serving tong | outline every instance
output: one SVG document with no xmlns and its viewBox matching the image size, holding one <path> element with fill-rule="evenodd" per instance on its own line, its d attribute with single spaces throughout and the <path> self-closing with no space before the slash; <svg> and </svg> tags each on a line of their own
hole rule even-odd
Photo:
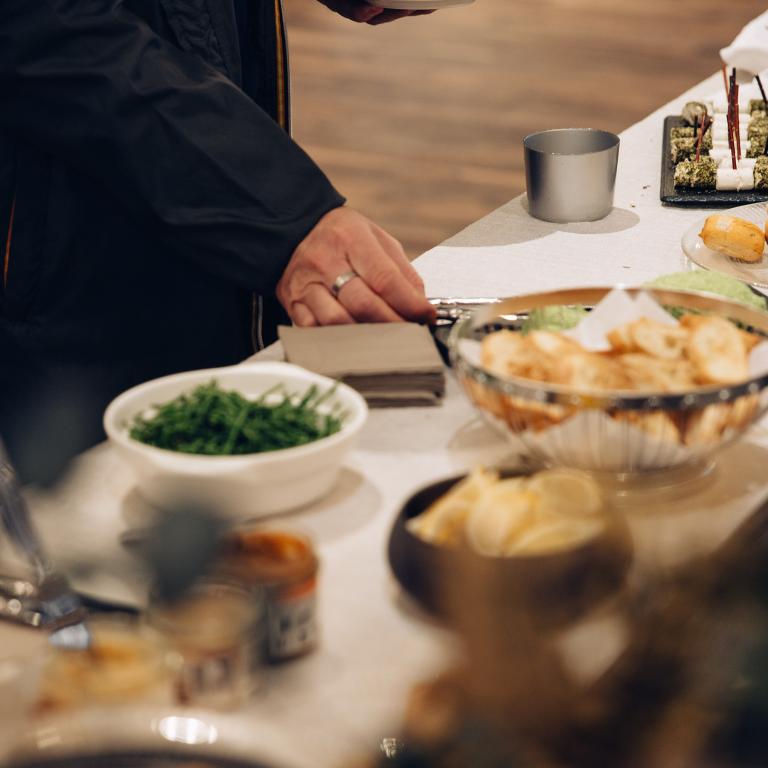
<svg viewBox="0 0 768 768">
<path fill-rule="evenodd" d="M 492 297 L 441 297 L 437 298 L 428 298 L 429 303 L 435 307 L 437 315 L 435 324 L 430 328 L 440 353 L 446 365 L 451 366 L 450 356 L 447 343 L 450 332 L 455 324 L 474 312 L 501 303 L 503 299 Z M 504 321 L 513 323 L 522 317 L 527 317 L 527 312 L 520 315 L 506 315 L 500 316 Z"/>
<path fill-rule="evenodd" d="M 56 646 L 72 650 L 89 648 L 91 641 L 91 634 L 85 622 L 86 611 L 78 595 L 73 591 L 65 577 L 54 568 L 31 521 L 26 503 L 22 495 L 17 475 L 0 442 L 0 524 L 16 549 L 24 556 L 32 571 L 32 581 L 0 575 L 0 619 L 10 620 L 27 626 L 44 629 L 51 633 L 50 640 Z"/>
<path fill-rule="evenodd" d="M 438 298 L 429 298 L 428 301 L 436 310 L 437 314 L 436 327 L 442 327 L 451 326 L 467 314 L 479 308 L 489 306 L 500 302 L 500 298 L 486 297 L 478 297 L 474 298 L 464 297 L 440 297 Z"/>
</svg>

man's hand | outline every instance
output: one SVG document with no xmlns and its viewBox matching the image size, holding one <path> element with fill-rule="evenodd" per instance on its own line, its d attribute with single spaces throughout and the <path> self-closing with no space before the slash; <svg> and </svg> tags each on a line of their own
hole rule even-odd
<svg viewBox="0 0 768 768">
<path fill-rule="evenodd" d="M 363 0 L 318 0 L 330 9 L 353 21 L 375 25 L 390 22 L 408 16 L 420 15 L 432 13 L 434 11 L 416 11 L 385 9 L 373 6 Z"/>
<path fill-rule="evenodd" d="M 277 287 L 277 297 L 297 326 L 314 326 L 363 322 L 434 321 L 435 311 L 425 297 L 423 283 L 409 262 L 399 242 L 371 221 L 350 208 L 340 207 L 326 214 L 295 250 Z M 332 288 L 337 277 L 352 272 L 356 275 L 342 286 L 335 297 Z"/>
</svg>

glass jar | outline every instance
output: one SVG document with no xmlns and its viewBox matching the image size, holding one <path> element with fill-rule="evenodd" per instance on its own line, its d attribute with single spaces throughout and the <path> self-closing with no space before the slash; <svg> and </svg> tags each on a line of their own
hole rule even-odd
<svg viewBox="0 0 768 768">
<path fill-rule="evenodd" d="M 257 686 L 263 654 L 264 612 L 256 596 L 249 590 L 227 581 L 205 580 L 200 582 L 181 600 L 172 604 L 154 602 L 148 611 L 147 622 L 162 635 L 168 644 L 179 655 L 174 685 L 177 704 L 231 710 L 244 704 Z"/>
<path fill-rule="evenodd" d="M 220 564 L 220 570 L 263 595 L 266 611 L 266 654 L 269 661 L 280 661 L 304 655 L 316 647 L 318 639 L 317 602 L 317 578 L 319 563 L 309 538 L 300 534 L 261 528 L 250 528 L 237 530 L 227 540 Z"/>
</svg>

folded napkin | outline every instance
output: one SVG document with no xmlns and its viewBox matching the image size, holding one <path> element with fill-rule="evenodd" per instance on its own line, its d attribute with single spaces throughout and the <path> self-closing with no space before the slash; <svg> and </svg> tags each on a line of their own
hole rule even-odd
<svg viewBox="0 0 768 768">
<path fill-rule="evenodd" d="M 750 79 L 768 68 L 768 11 L 748 24 L 739 34 L 731 45 L 721 50 L 721 58 L 727 67 L 736 67 L 740 72 L 739 80 Z"/>
<path fill-rule="evenodd" d="M 372 407 L 423 405 L 437 405 L 444 394 L 445 380 L 443 363 L 427 328 L 416 324 L 404 323 L 364 324 L 302 328 L 279 326 L 278 333 L 284 347 L 287 360 L 317 373 L 341 380 L 361 393 Z"/>
</svg>

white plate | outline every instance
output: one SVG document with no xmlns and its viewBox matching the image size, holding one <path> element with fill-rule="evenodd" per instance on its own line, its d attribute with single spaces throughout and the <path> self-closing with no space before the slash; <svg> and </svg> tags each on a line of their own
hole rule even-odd
<svg viewBox="0 0 768 768">
<path fill-rule="evenodd" d="M 366 0 L 372 5 L 383 8 L 395 10 L 437 10 L 454 6 L 467 5 L 472 3 L 476 0 Z"/>
<path fill-rule="evenodd" d="M 768 289 L 768 260 L 765 254 L 760 262 L 748 263 L 733 260 L 721 253 L 708 249 L 699 236 L 704 224 L 704 218 L 686 231 L 682 240 L 682 248 L 687 257 L 697 265 L 703 268 L 731 276 L 748 283 L 757 288 Z M 751 205 L 741 206 L 722 212 L 755 223 L 762 231 L 768 219 L 765 203 L 756 203 Z"/>
</svg>

